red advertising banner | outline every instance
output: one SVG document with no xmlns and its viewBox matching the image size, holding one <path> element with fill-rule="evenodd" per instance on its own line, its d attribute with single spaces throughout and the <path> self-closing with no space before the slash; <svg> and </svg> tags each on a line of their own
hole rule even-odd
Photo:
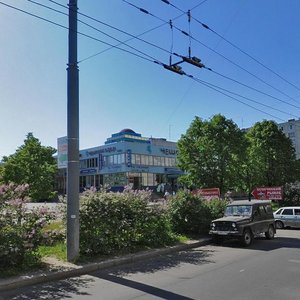
<svg viewBox="0 0 300 300">
<path fill-rule="evenodd" d="M 283 192 L 282 187 L 258 187 L 253 190 L 251 194 L 256 198 L 254 199 L 271 200 L 282 200 L 283 198 Z"/>
<path fill-rule="evenodd" d="M 210 200 L 208 199 L 219 198 L 220 196 L 220 189 L 218 188 L 206 188 L 204 189 L 198 189 L 194 191 L 195 194 L 199 194 L 200 195 L 204 198 Z"/>
</svg>

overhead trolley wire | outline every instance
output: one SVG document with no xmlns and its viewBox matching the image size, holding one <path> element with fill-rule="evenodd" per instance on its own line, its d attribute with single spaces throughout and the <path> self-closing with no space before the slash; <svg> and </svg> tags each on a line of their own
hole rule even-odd
<svg viewBox="0 0 300 300">
<path fill-rule="evenodd" d="M 154 58 L 145 53 L 129 45 L 125 42 L 118 39 L 93 26 L 79 19 L 77 21 L 101 33 L 106 36 L 119 42 L 116 46 L 123 45 L 125 45 L 130 48 L 140 53 L 153 59 Z M 166 50 L 159 46 L 145 40 L 139 38 L 131 34 L 120 29 L 110 25 L 101 21 L 97 20 L 99 22 L 103 25 L 107 26 L 132 37 L 132 39 L 136 39 L 141 41 L 154 47 L 158 48 L 163 51 L 164 51 L 168 53 L 170 52 Z M 68 16 L 68 13 L 63 12 L 52 8 L 48 6 L 32 0 L 26 0 L 32 3 L 48 9 L 64 15 Z M 49 0 L 49 1 L 68 9 L 68 7 L 51 0 Z M 113 44 L 109 49 L 111 49 L 115 47 Z M 85 59 L 78 62 L 78 63 L 83 61 L 87 59 L 88 58 Z M 91 18 L 95 21 L 97 19 Z M 104 50 L 101 52 L 106 51 L 108 50 Z M 86 16 L 87 18 L 87 15 L 83 15 Z"/>
<path fill-rule="evenodd" d="M 222 77 L 232 81 L 238 84 L 248 88 L 264 95 L 274 99 L 291 106 L 295 108 L 300 109 L 300 107 L 296 106 L 276 97 L 264 92 L 245 84 L 239 81 L 222 74 L 215 71 L 210 68 L 204 67 L 206 69 Z M 105 35 L 120 42 L 120 44 L 124 44 L 124 43 L 115 38 L 110 35 L 109 35 L 89 24 L 80 20 L 77 20 L 90 28 L 97 30 L 95 31 L 99 31 Z M 68 16 L 68 14 L 54 9 L 48 6 L 44 5 L 32 0 L 26 0 L 28 1 L 43 7 L 54 11 Z M 140 51 L 137 49 L 128 45 L 125 45 L 136 51 L 148 57 L 157 62 L 157 60 L 144 52 Z M 173 50 L 173 30 L 172 33 L 172 42 L 170 54 L 170 66 L 172 62 L 171 57 L 172 54 L 181 57 L 183 57 L 177 54 L 172 52 Z M 168 53 L 169 53 L 168 50 L 162 48 L 154 44 L 150 43 L 151 45 L 156 47 Z M 171 31 L 173 28 L 172 21 L 170 19 L 170 23 Z M 141 40 L 146 43 L 147 43 L 147 41 L 140 39 Z M 115 27 L 114 27 L 117 31 L 119 29 Z M 54 1 L 50 0 L 49 1 L 57 3 Z M 131 36 L 131 34 L 127 33 L 126 34 Z M 63 8 L 68 8 L 62 5 L 61 5 L 59 5 L 65 7 Z M 292 114 L 286 113 L 290 116 Z M 125 31 L 122 30 L 123 34 Z M 114 46 L 110 47 L 113 48 Z M 120 49 L 124 50 L 123 48 Z M 260 104 L 263 105 L 265 104 Z"/>
<path fill-rule="evenodd" d="M 208 46 L 191 35 L 187 32 L 178 27 L 173 24 L 173 27 L 180 32 L 186 36 L 190 36 L 190 38 L 204 47 L 218 55 L 230 63 L 242 70 L 250 75 L 278 92 L 292 100 L 298 103 L 300 103 L 300 102 L 274 86 L 270 84 L 261 78 L 246 69 L 225 56 L 212 48 Z M 125 0 L 122 0 L 125 2 L 136 8 L 141 11 L 161 21 L 166 22 L 165 20 L 153 14 L 142 8 L 140 8 Z M 165 2 L 162 0 L 161 0 L 161 1 Z"/>
<path fill-rule="evenodd" d="M 123 30 L 104 22 L 85 14 L 80 12 L 78 12 L 78 14 L 101 24 L 115 30 L 127 35 L 131 37 L 131 38 L 124 41 L 122 41 L 115 39 L 116 40 L 120 42 L 114 46 L 113 44 L 111 47 L 94 54 L 81 60 L 77 62 L 80 63 L 89 59 L 105 52 L 115 47 L 115 46 L 119 46 L 125 44 L 130 41 L 135 39 L 143 42 L 149 45 L 160 49 L 161 50 L 169 53 L 170 52 L 166 50 L 161 47 L 143 39 L 139 38 L 139 37 L 157 29 L 169 23 L 170 22 L 164 22 L 164 24 L 159 25 L 144 32 L 140 34 L 136 35 L 131 34 Z M 68 7 L 53 0 L 47 0 L 53 3 L 66 9 L 70 9 Z M 86 25 L 91 27 L 91 26 L 84 22 L 80 20 L 77 20 L 80 22 Z M 27 0 L 30 1 L 32 0 Z"/>
<path fill-rule="evenodd" d="M 269 108 L 274 109 L 273 107 L 267 106 L 252 99 L 243 96 L 212 84 L 199 79 L 194 76 L 189 74 L 184 73 L 182 74 L 201 84 L 226 96 L 227 97 L 245 105 L 253 109 L 270 116 L 273 118 L 283 121 L 286 121 L 282 119 L 258 108 L 248 104 L 232 96 L 225 93 L 227 92 L 253 102 L 257 103 L 261 105 Z M 0 4 L 28 15 L 44 21 L 56 26 L 66 29 L 70 29 L 68 27 L 55 22 L 37 15 L 16 7 L 0 1 Z M 115 47 L 115 48 L 135 56 L 147 61 L 160 65 L 164 67 L 165 64 L 156 59 L 152 60 L 143 56 L 139 55 L 135 53 L 119 47 Z M 99 39 L 83 33 L 77 31 L 77 33 L 86 37 L 107 45 L 112 45 Z M 285 112 L 275 109 L 280 112 L 285 113 Z"/>
<path fill-rule="evenodd" d="M 160 63 L 147 54 L 140 51 L 136 49 L 134 50 L 140 52 L 145 55 L 145 56 L 140 55 L 130 51 L 111 44 L 109 43 L 89 35 L 78 31 L 75 31 L 80 35 L 99 42 L 106 45 L 111 46 L 124 52 L 126 52 L 140 58 L 156 63 Z M 0 4 L 10 8 L 28 15 L 44 21 L 51 24 L 67 30 L 70 28 L 66 26 L 50 20 L 42 17 L 40 16 L 24 10 L 0 1 Z M 152 58 L 153 59 L 151 59 L 144 57 L 146 56 Z"/>
<path fill-rule="evenodd" d="M 261 66 L 266 69 L 291 86 L 292 86 L 300 92 L 300 88 L 288 80 L 278 73 L 273 70 L 262 62 L 251 55 L 244 50 L 239 47 L 211 28 L 206 24 L 202 22 L 198 19 L 192 16 L 192 19 L 198 23 L 204 28 L 210 31 L 239 51 L 254 61 Z M 169 1 L 165 0 L 160 0 L 163 2 L 173 7 L 179 11 L 183 13 L 188 13 L 183 10 Z M 290 98 L 294 101 L 296 99 Z"/>
</svg>

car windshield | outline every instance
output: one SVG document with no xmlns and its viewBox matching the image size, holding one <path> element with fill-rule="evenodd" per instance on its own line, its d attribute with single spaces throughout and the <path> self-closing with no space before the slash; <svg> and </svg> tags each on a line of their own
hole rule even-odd
<svg viewBox="0 0 300 300">
<path fill-rule="evenodd" d="M 224 215 L 227 216 L 250 216 L 252 212 L 252 206 L 250 205 L 233 205 L 226 207 L 226 209 Z"/>
</svg>

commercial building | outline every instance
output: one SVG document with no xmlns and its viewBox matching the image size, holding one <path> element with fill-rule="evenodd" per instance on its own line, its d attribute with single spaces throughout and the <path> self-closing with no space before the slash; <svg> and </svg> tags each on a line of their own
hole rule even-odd
<svg viewBox="0 0 300 300">
<path fill-rule="evenodd" d="M 82 150 L 80 150 L 80 189 L 83 190 L 92 186 L 97 188 L 104 187 L 108 187 L 113 191 L 121 190 L 127 185 L 131 185 L 136 189 L 149 187 L 154 188 L 162 184 L 167 184 L 172 189 L 176 189 L 177 178 L 183 173 L 180 169 L 176 167 L 176 161 L 177 147 L 175 142 L 168 141 L 163 138 L 146 138 L 130 129 L 123 129 L 106 140 L 104 145 Z M 64 137 L 58 139 L 58 165 L 59 169 L 58 188 L 59 192 L 65 193 L 66 185 L 67 149 L 67 139 Z"/>
</svg>

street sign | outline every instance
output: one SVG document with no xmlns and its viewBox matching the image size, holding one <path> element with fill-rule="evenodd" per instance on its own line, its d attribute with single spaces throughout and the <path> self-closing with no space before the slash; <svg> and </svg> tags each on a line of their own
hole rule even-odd
<svg viewBox="0 0 300 300">
<path fill-rule="evenodd" d="M 204 198 L 208 200 L 215 198 L 219 198 L 220 196 L 220 189 L 218 188 L 206 188 L 202 189 L 198 189 L 194 191 L 194 193 L 200 195 Z"/>
<path fill-rule="evenodd" d="M 251 194 L 256 198 L 254 199 L 271 200 L 282 200 L 283 198 L 283 194 L 282 187 L 258 187 L 253 190 Z"/>
</svg>

